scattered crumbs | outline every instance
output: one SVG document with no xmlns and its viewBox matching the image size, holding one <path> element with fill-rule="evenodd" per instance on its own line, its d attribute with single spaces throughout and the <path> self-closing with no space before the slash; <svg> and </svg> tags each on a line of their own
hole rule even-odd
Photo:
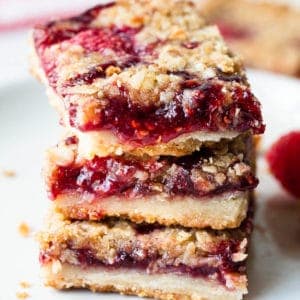
<svg viewBox="0 0 300 300">
<path fill-rule="evenodd" d="M 21 281 L 19 284 L 21 288 L 27 289 L 25 288 L 30 288 L 31 284 L 29 282 L 25 281 Z"/>
<path fill-rule="evenodd" d="M 21 292 L 17 292 L 16 295 L 17 298 L 23 300 L 21 299 L 26 299 L 30 296 L 29 295 L 27 292 L 23 291 Z"/>
<path fill-rule="evenodd" d="M 5 177 L 15 177 L 16 176 L 16 172 L 12 170 L 3 170 L 2 172 Z"/>
<path fill-rule="evenodd" d="M 22 222 L 21 222 L 18 227 L 18 231 L 21 236 L 24 237 L 28 237 L 30 234 L 30 227 L 26 224 L 28 223 Z"/>
</svg>

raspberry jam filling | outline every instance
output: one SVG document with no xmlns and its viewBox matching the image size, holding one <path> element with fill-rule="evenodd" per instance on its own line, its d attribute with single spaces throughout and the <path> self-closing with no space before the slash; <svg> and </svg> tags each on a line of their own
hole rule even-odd
<svg viewBox="0 0 300 300">
<path fill-rule="evenodd" d="M 116 254 L 113 260 L 107 261 L 98 259 L 95 254 L 94 251 L 88 248 L 82 248 L 76 249 L 70 245 L 66 248 L 72 252 L 72 261 L 76 261 L 82 268 L 95 267 L 104 267 L 110 269 L 117 269 L 121 268 L 145 270 L 149 274 L 153 274 L 174 273 L 182 275 L 187 275 L 191 277 L 197 278 L 197 277 L 217 279 L 220 283 L 226 285 L 226 274 L 231 273 L 236 273 L 243 274 L 245 271 L 245 261 L 234 262 L 232 258 L 239 250 L 240 241 L 234 240 L 230 240 L 222 241 L 213 252 L 205 254 L 210 262 L 204 262 L 194 265 L 188 265 L 181 263 L 174 265 L 171 261 L 173 260 L 164 258 L 157 250 L 150 251 L 146 249 L 137 247 L 127 250 L 122 250 L 116 251 Z M 50 262 L 53 260 L 60 259 L 59 254 L 54 254 L 46 250 L 40 252 L 39 260 L 42 265 Z"/>
<path fill-rule="evenodd" d="M 240 156 L 229 153 L 219 156 L 213 155 L 212 150 L 203 148 L 202 150 L 191 155 L 179 158 L 173 157 L 150 158 L 142 161 L 135 158 L 115 157 L 110 156 L 101 158 L 96 157 L 79 165 L 73 163 L 67 166 L 57 166 L 53 172 L 49 181 L 49 190 L 51 198 L 54 199 L 60 195 L 71 193 L 90 194 L 99 199 L 111 196 L 120 196 L 124 199 L 164 193 L 173 196 L 179 195 L 186 196 L 210 196 L 222 193 L 228 191 L 243 191 L 252 189 L 257 186 L 258 182 L 250 167 Z"/>
<path fill-rule="evenodd" d="M 80 108 L 76 106 L 71 106 L 69 110 L 70 122 L 71 126 L 79 128 L 81 131 L 98 130 L 105 130 L 112 131 L 122 141 L 129 142 L 138 146 L 155 144 L 159 142 L 167 142 L 177 137 L 182 134 L 199 130 L 212 131 L 220 131 L 231 130 L 241 132 L 252 129 L 254 133 L 262 133 L 264 130 L 260 108 L 260 105 L 248 88 L 243 88 L 239 86 L 232 87 L 232 100 L 228 102 L 228 96 L 223 91 L 224 84 L 218 80 L 203 81 L 194 79 L 184 79 L 182 83 L 181 88 L 175 95 L 172 101 L 158 105 L 146 105 L 136 104 L 130 98 L 129 93 L 125 87 L 118 87 L 120 96 L 116 97 L 112 97 L 108 96 L 104 107 L 95 107 L 90 120 L 83 124 L 80 124 L 78 116 Z M 185 98 L 186 93 L 190 93 L 190 99 Z"/>
</svg>

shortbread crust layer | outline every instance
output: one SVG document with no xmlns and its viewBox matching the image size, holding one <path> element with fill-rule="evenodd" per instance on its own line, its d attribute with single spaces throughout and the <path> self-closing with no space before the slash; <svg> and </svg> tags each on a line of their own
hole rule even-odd
<svg viewBox="0 0 300 300">
<path fill-rule="evenodd" d="M 239 287 L 234 290 L 228 289 L 217 283 L 209 282 L 201 278 L 190 278 L 183 276 L 168 274 L 162 274 L 150 275 L 141 271 L 124 269 L 114 271 L 99 267 L 95 268 L 83 269 L 81 267 L 67 264 L 62 264 L 58 261 L 42 266 L 42 273 L 46 285 L 59 289 L 80 288 L 87 288 L 95 292 L 116 292 L 129 295 L 137 295 L 141 297 L 149 297 L 164 300 L 241 300 L 247 292 L 245 278 L 235 278 L 235 281 L 239 280 Z"/>
<path fill-rule="evenodd" d="M 109 197 L 104 199 L 91 201 L 85 201 L 81 194 L 61 196 L 53 202 L 57 211 L 61 213 L 67 218 L 79 220 L 100 220 L 108 216 L 124 218 L 139 223 L 143 222 L 152 223 L 157 223 L 165 225 L 179 225 L 187 227 L 222 229 L 238 227 L 245 218 L 247 213 L 249 198 L 249 192 L 237 192 L 233 193 L 226 193 L 212 197 L 203 197 L 200 199 L 194 199 L 190 197 L 176 197 L 170 198 L 163 195 L 158 195 L 135 199 L 121 199 L 117 197 Z"/>
</svg>

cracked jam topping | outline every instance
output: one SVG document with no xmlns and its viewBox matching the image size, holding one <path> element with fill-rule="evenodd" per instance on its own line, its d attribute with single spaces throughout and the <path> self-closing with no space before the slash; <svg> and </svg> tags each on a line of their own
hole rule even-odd
<svg viewBox="0 0 300 300">
<path fill-rule="evenodd" d="M 243 191 L 255 188 L 258 183 L 247 158 L 239 147 L 239 142 L 222 142 L 216 149 L 203 146 L 201 150 L 191 155 L 178 158 L 169 156 L 163 156 L 159 158 L 145 158 L 141 160 L 131 156 L 107 157 L 98 157 L 80 162 L 72 162 L 64 166 L 55 166 L 48 180 L 48 188 L 52 199 L 66 193 L 79 193 L 100 198 L 112 196 L 121 196 L 125 198 L 141 197 L 161 193 L 165 193 L 171 196 L 181 195 L 200 196 L 208 196 L 236 190 Z M 69 137 L 65 143 L 71 143 Z"/>
<path fill-rule="evenodd" d="M 264 129 L 259 103 L 250 90 L 240 61 L 228 50 L 215 27 L 206 25 L 204 20 L 196 13 L 191 3 L 179 2 L 173 7 L 166 7 L 155 0 L 145 8 L 145 2 L 140 0 L 129 5 L 119 2 L 97 7 L 77 17 L 61 21 L 53 22 L 36 28 L 34 32 L 34 42 L 43 69 L 50 85 L 62 99 L 70 125 L 82 131 L 105 130 L 113 133 L 120 141 L 139 146 L 153 145 L 162 142 L 167 142 L 182 134 L 200 130 L 209 131 L 224 131 L 229 130 L 242 132 L 250 129 L 255 133 L 262 133 Z"/>
</svg>

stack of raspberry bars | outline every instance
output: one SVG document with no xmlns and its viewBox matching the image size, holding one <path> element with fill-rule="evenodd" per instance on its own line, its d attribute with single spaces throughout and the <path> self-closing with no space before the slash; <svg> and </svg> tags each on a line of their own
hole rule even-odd
<svg viewBox="0 0 300 300">
<path fill-rule="evenodd" d="M 261 134 L 264 130 L 259 103 L 251 92 L 240 60 L 228 50 L 215 26 L 208 25 L 189 1 L 119 1 L 96 7 L 78 16 L 36 27 L 33 33 L 33 48 L 32 67 L 35 74 L 47 87 L 49 99 L 60 115 L 66 134 L 57 146 L 48 151 L 45 175 L 47 186 L 53 205 L 40 239 L 40 259 L 46 283 L 58 289 L 83 287 L 96 291 L 110 291 L 166 299 L 241 299 L 247 291 L 247 283 L 245 262 L 249 237 L 252 227 L 252 192 L 258 183 L 254 169 L 255 158 L 252 140 L 254 134 Z"/>
</svg>

